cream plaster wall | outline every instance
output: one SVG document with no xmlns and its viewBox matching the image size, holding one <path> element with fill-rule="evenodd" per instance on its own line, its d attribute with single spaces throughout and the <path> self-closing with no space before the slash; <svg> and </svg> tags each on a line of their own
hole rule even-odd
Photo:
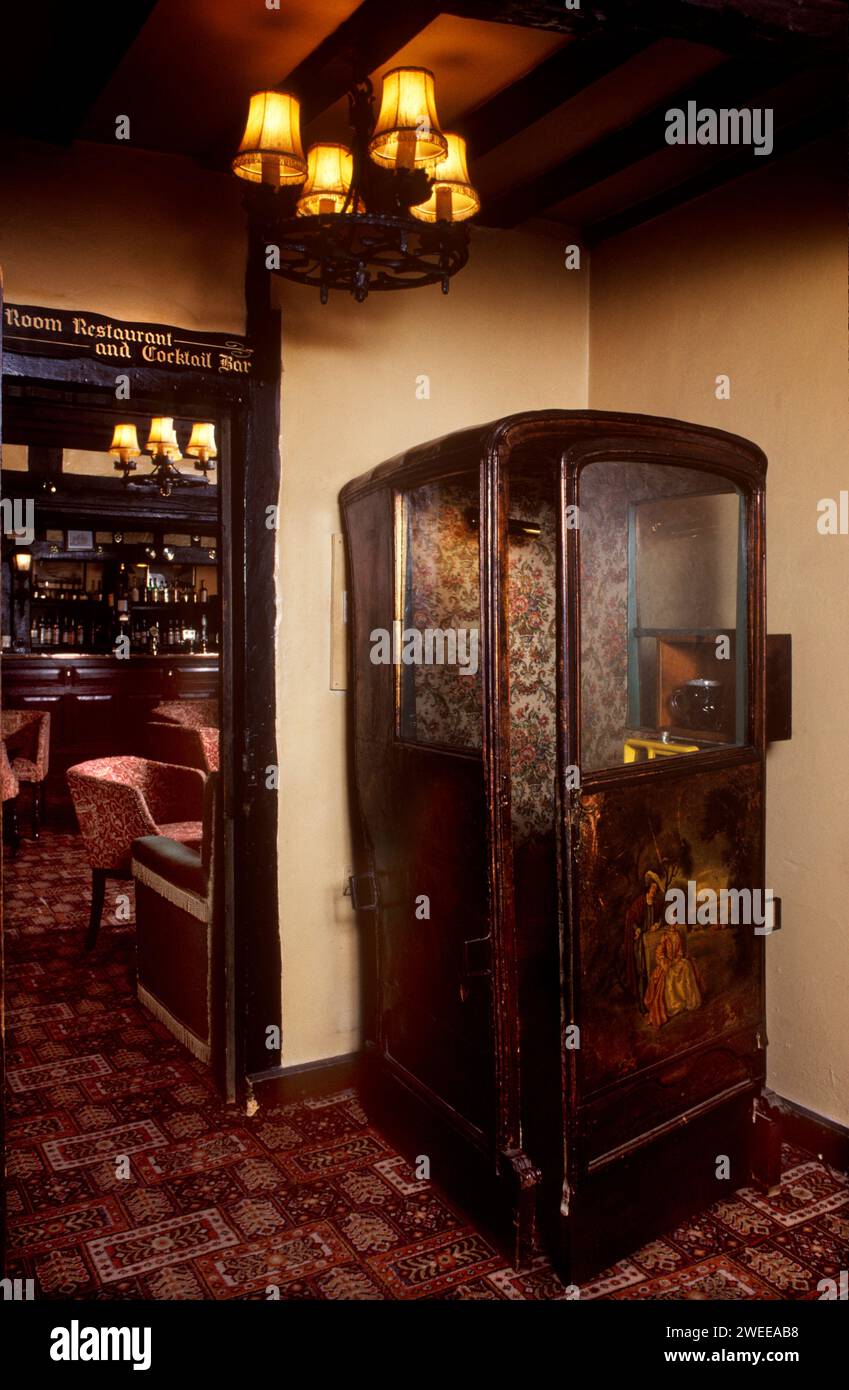
<svg viewBox="0 0 849 1390">
<path fill-rule="evenodd" d="M 152 321 L 222 331 L 244 332 L 244 221 L 237 182 L 224 174 L 206 172 L 189 160 L 121 147 L 78 143 L 67 149 L 18 140 L 0 142 L 2 193 L 0 197 L 0 265 L 4 266 L 5 300 L 57 308 L 84 309 L 134 321 Z"/>
<path fill-rule="evenodd" d="M 341 295 L 322 308 L 317 293 L 287 286 L 284 295 L 282 435 L 284 450 L 279 560 L 282 603 L 278 680 L 281 780 L 279 860 L 283 969 L 283 1063 L 294 1064 L 351 1051 L 359 1041 L 359 989 L 354 916 L 342 889 L 351 860 L 346 812 L 345 695 L 329 691 L 331 533 L 339 531 L 338 492 L 343 483 L 401 450 L 450 431 L 515 411 L 551 406 L 579 408 L 586 406 L 587 274 L 563 269 L 563 239 L 475 230 L 469 266 L 456 278 L 446 299 L 437 288 L 371 298 L 362 306 Z M 417 377 L 430 377 L 430 399 L 416 399 Z"/>
<path fill-rule="evenodd" d="M 784 930 L 767 941 L 769 1084 L 782 1095 L 843 1123 L 849 1122 L 849 728 L 849 536 L 819 536 L 816 503 L 848 487 L 846 379 L 847 269 L 845 211 L 839 151 L 824 143 L 598 247 L 592 263 L 589 405 L 594 408 L 656 413 L 721 427 L 754 439 L 768 454 L 768 630 L 793 634 L 793 740 L 771 746 L 768 757 L 767 881 L 783 899 Z M 715 399 L 715 377 L 724 372 L 731 377 L 731 399 Z"/>
</svg>

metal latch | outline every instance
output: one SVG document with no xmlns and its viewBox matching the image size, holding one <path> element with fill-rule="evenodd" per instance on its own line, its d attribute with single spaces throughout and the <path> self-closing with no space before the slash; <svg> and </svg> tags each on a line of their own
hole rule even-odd
<svg viewBox="0 0 849 1390">
<path fill-rule="evenodd" d="M 348 879 L 348 893 L 351 898 L 354 911 L 373 911 L 377 909 L 378 905 L 377 883 L 373 871 L 368 871 L 362 874 L 350 875 Z M 358 884 L 364 881 L 370 885 L 371 895 L 371 901 L 361 901 Z"/>
</svg>

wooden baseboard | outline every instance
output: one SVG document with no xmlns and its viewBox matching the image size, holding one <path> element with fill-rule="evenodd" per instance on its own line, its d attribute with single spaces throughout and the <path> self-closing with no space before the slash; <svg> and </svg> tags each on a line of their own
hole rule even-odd
<svg viewBox="0 0 849 1390">
<path fill-rule="evenodd" d="M 360 1053 L 350 1053 L 297 1065 L 271 1068 L 248 1076 L 249 1093 L 263 1106 L 285 1104 L 311 1097 L 324 1095 L 356 1085 L 360 1078 Z"/>
<path fill-rule="evenodd" d="M 763 1095 L 772 1110 L 777 1112 L 781 1121 L 783 1142 L 805 1149 L 815 1154 L 831 1167 L 844 1171 L 849 1171 L 849 1128 L 818 1114 L 767 1089 Z"/>
</svg>

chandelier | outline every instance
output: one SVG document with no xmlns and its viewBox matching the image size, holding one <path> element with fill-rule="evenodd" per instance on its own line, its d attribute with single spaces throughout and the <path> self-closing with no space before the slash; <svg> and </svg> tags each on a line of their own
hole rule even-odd
<svg viewBox="0 0 849 1390">
<path fill-rule="evenodd" d="M 373 86 L 368 79 L 356 83 L 348 97 L 352 145 L 318 142 L 303 155 L 299 101 L 289 94 L 269 90 L 252 95 L 245 132 L 232 165 L 235 174 L 255 186 L 248 194 L 250 210 L 266 243 L 268 268 L 290 281 L 318 288 L 325 304 L 331 289 L 345 290 L 361 303 L 371 291 L 396 290 L 440 283 L 446 294 L 452 277 L 467 263 L 469 252 L 467 220 L 480 210 L 480 198 L 469 180 L 465 141 L 459 135 L 442 133 L 437 119 L 433 73 L 423 68 L 397 68 L 384 75 L 380 111 L 375 121 Z"/>
<path fill-rule="evenodd" d="M 214 422 L 194 422 L 186 454 L 194 459 L 194 468 L 204 475 L 199 478 L 181 472 L 176 465 L 182 460 L 182 451 L 176 436 L 173 417 L 154 417 L 151 422 L 146 448 L 153 465 L 150 472 L 131 479 L 137 468 L 136 460 L 142 455 L 138 440 L 136 424 L 120 423 L 115 425 L 109 452 L 113 457 L 115 469 L 123 472 L 124 482 L 133 488 L 157 488 L 162 497 L 169 497 L 174 488 L 191 487 L 209 483 L 208 472 L 215 469 L 216 447 Z"/>
</svg>

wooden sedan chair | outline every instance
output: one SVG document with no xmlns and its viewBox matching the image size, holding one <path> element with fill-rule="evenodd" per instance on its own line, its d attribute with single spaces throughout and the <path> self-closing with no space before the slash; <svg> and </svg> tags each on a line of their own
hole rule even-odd
<svg viewBox="0 0 849 1390">
<path fill-rule="evenodd" d="M 765 1074 L 764 937 L 751 925 L 668 921 L 673 890 L 764 889 L 764 456 L 755 445 L 727 433 L 671 420 L 587 411 L 517 415 L 418 447 L 349 483 L 341 493 L 351 572 L 353 751 L 364 851 L 353 893 L 364 927 L 373 924 L 371 972 L 367 971 L 367 1101 L 411 1153 L 433 1154 L 433 1175 L 497 1222 L 515 1259 L 532 1248 L 537 1227 L 565 1277 L 583 1280 L 749 1179 L 764 1114 L 759 1102 Z"/>
</svg>

